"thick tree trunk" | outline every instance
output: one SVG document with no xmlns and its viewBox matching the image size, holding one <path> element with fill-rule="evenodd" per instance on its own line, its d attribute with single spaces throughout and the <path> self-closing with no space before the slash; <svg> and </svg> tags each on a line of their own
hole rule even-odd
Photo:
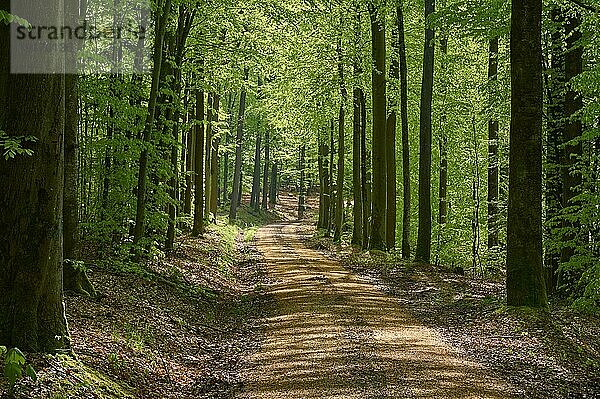
<svg viewBox="0 0 600 399">
<path fill-rule="evenodd" d="M 402 234 L 402 255 L 403 259 L 409 259 L 411 255 L 410 237 L 411 198 L 410 149 L 408 115 L 408 86 L 407 67 L 404 22 L 402 4 L 397 5 L 397 19 L 399 35 L 399 58 L 400 80 L 400 91 L 401 95 L 400 104 L 400 108 L 402 131 L 402 149 L 403 181 L 403 211 Z"/>
<path fill-rule="evenodd" d="M 385 71 L 386 67 L 385 16 L 382 7 L 376 8 L 373 4 L 369 4 L 369 9 L 371 21 L 373 66 L 372 73 L 373 121 L 372 158 L 373 178 L 372 189 L 371 220 L 369 249 L 384 250 L 386 246 L 385 238 L 386 204 L 387 199 L 386 192 L 386 124 L 387 115 L 386 108 L 386 90 Z"/>
<path fill-rule="evenodd" d="M 246 90 L 244 87 L 241 91 L 238 118 L 236 140 L 236 151 L 233 186 L 230 207 L 229 218 L 230 224 L 236 219 L 237 209 L 241 195 L 241 184 L 242 144 L 246 103 Z M 244 74 L 244 81 L 247 83 L 249 71 L 248 67 L 245 67 Z"/>
<path fill-rule="evenodd" d="M 0 130 L 11 138 L 25 135 L 37 137 L 35 142 L 27 141 L 21 143 L 22 147 L 32 150 L 32 155 L 16 155 L 14 159 L 0 158 L 0 267 L 0 345 L 19 348 L 24 351 L 43 352 L 69 348 L 69 335 L 64 310 L 62 286 L 63 232 L 62 216 L 63 212 L 65 101 L 66 88 L 64 75 L 54 74 L 10 74 L 10 44 L 9 27 L 2 22 L 0 29 Z M 59 26 L 63 23 L 63 9 L 54 2 L 41 2 L 26 1 L 27 7 L 43 14 Z M 60 62 L 58 51 L 50 55 L 31 54 L 30 62 L 51 65 Z M 10 10 L 8 1 L 2 0 L 0 6 L 1 10 Z"/>
<path fill-rule="evenodd" d="M 204 120 L 205 96 L 203 91 L 197 89 L 196 94 L 196 113 L 195 117 L 197 124 L 194 129 L 196 135 L 194 156 L 196 165 L 194 177 L 195 198 L 194 209 L 194 220 L 192 232 L 192 236 L 197 237 L 204 234 L 204 187 L 203 183 L 204 167 L 204 143 L 205 139 L 204 134 Z"/>
<path fill-rule="evenodd" d="M 157 29 L 154 42 L 153 69 L 150 95 L 148 101 L 148 109 L 144 126 L 143 139 L 144 143 L 150 143 L 154 123 L 156 106 L 160 81 L 160 77 L 163 58 L 163 43 L 165 35 L 166 27 L 171 7 L 171 0 L 164 0 L 159 8 L 161 16 L 157 16 Z M 139 243 L 144 234 L 145 213 L 146 201 L 146 189 L 148 158 L 148 149 L 143 149 L 140 155 L 139 166 L 137 191 L 136 214 L 133 241 L 134 245 Z"/>
<path fill-rule="evenodd" d="M 488 220 L 488 250 L 492 250 L 498 246 L 498 221 L 497 223 L 498 211 L 499 181 L 498 168 L 498 138 L 499 124 L 497 118 L 491 117 L 488 122 L 488 189 L 487 198 Z M 488 79 L 491 87 L 489 105 L 495 104 L 495 85 L 497 81 L 498 73 L 498 50 L 499 40 L 497 37 L 490 40 L 489 45 Z"/>
<path fill-rule="evenodd" d="M 415 255 L 417 260 L 421 262 L 429 263 L 431 255 L 431 234 L 432 226 L 431 203 L 431 166 L 432 144 L 432 103 L 434 68 L 434 45 L 435 33 L 433 29 L 426 28 L 423 65 L 423 72 L 421 92 L 420 123 L 419 182 L 419 213 L 418 236 L 416 251 Z M 425 0 L 425 21 L 435 10 L 435 0 Z"/>
<path fill-rule="evenodd" d="M 542 102 L 542 57 L 541 34 L 542 0 L 512 0 L 511 48 L 511 123 L 510 146 L 510 165 L 507 244 L 507 302 L 509 306 L 524 306 L 543 307 L 547 306 L 547 301 L 544 278 L 542 274 Z"/>
</svg>

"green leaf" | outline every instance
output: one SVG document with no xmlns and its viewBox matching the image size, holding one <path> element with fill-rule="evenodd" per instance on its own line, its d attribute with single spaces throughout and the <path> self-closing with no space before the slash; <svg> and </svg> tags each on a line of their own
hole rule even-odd
<svg viewBox="0 0 600 399">
<path fill-rule="evenodd" d="M 37 374 L 35 370 L 31 365 L 32 364 L 28 364 L 25 370 L 26 375 L 30 377 L 34 382 L 37 381 Z"/>
<path fill-rule="evenodd" d="M 19 364 L 15 363 L 8 363 L 8 361 L 5 365 L 4 370 L 4 374 L 8 382 L 10 387 L 13 387 L 18 379 L 21 378 L 22 374 L 22 368 Z"/>
<path fill-rule="evenodd" d="M 23 353 L 17 348 L 12 348 L 7 352 L 5 362 L 7 364 L 15 364 L 21 367 L 25 365 L 25 357 Z"/>
</svg>

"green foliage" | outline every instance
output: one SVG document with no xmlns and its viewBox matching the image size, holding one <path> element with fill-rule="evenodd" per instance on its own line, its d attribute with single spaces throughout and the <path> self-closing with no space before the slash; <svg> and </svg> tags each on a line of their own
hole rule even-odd
<svg viewBox="0 0 600 399">
<path fill-rule="evenodd" d="M 24 143 L 33 143 L 37 141 L 37 138 L 33 136 L 8 136 L 5 132 L 0 130 L 0 149 L 3 153 L 3 155 L 6 160 L 15 158 L 16 156 L 21 155 L 31 156 L 33 154 L 33 150 L 28 148 L 24 148 Z"/>
<path fill-rule="evenodd" d="M 15 15 L 13 15 L 4 10 L 0 10 L 0 23 L 4 23 L 4 24 L 8 25 L 14 22 L 15 23 L 19 25 L 24 26 L 30 29 L 31 29 L 31 24 L 26 20 Z"/>
<path fill-rule="evenodd" d="M 35 381 L 37 380 L 37 374 L 31 364 L 27 364 L 25 356 L 18 348 L 11 348 L 9 349 L 4 346 L 0 346 L 0 359 L 3 359 L 4 365 L 3 372 L 4 377 L 8 383 L 9 389 L 9 393 L 13 393 L 17 381 L 21 379 L 25 375 Z"/>
</svg>

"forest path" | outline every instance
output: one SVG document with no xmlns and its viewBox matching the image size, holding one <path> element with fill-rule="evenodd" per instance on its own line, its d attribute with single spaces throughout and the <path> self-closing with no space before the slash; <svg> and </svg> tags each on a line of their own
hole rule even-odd
<svg viewBox="0 0 600 399">
<path fill-rule="evenodd" d="M 264 338 L 260 350 L 251 356 L 244 377 L 244 390 L 240 398 L 361 398 L 510 398 L 508 383 L 495 379 L 482 365 L 464 359 L 455 351 L 443 343 L 433 330 L 420 324 L 403 309 L 398 300 L 384 294 L 369 282 L 345 270 L 341 264 L 304 245 L 302 234 L 306 234 L 306 226 L 295 222 L 285 222 L 262 227 L 255 236 L 257 248 L 264 255 L 270 281 L 267 291 L 273 301 L 264 325 Z"/>
</svg>

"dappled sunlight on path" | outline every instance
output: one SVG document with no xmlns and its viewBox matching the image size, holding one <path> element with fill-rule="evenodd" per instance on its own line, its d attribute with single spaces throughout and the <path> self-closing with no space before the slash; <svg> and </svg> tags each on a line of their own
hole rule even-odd
<svg viewBox="0 0 600 399">
<path fill-rule="evenodd" d="M 282 223 L 268 226 L 259 230 L 256 236 L 257 246 L 264 256 L 271 282 L 267 293 L 273 297 L 273 306 L 264 326 L 265 337 L 261 349 L 249 359 L 250 364 L 245 374 L 245 390 L 241 398 L 504 398 L 511 398 L 509 385 L 494 378 L 479 364 L 462 359 L 457 353 L 442 342 L 433 330 L 421 325 L 403 309 L 397 299 L 387 296 L 367 281 L 346 271 L 339 263 L 324 256 L 317 251 L 305 247 L 298 232 L 301 225 L 296 223 Z"/>
</svg>

